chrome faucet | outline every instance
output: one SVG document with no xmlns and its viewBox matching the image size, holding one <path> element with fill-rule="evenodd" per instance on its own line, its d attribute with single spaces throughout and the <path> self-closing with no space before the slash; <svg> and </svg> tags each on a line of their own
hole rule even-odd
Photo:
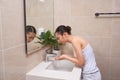
<svg viewBox="0 0 120 80">
<path fill-rule="evenodd" d="M 58 55 L 54 53 L 52 53 L 51 49 L 47 49 L 46 52 L 46 62 L 50 61 L 54 61 L 56 56 Z"/>
<path fill-rule="evenodd" d="M 56 56 L 58 56 L 54 53 L 47 53 L 46 56 L 46 62 L 53 61 L 54 61 Z"/>
</svg>

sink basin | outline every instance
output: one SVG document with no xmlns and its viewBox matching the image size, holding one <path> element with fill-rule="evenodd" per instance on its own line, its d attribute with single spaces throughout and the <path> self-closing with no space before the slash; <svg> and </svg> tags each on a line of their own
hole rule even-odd
<svg viewBox="0 0 120 80">
<path fill-rule="evenodd" d="M 46 62 L 44 61 L 39 64 L 27 73 L 26 74 L 26 80 L 82 80 L 80 79 L 81 75 L 81 68 L 76 67 L 73 63 L 67 60 L 61 60 L 59 61 L 54 61 Z"/>
<path fill-rule="evenodd" d="M 51 61 L 53 62 L 49 65 L 48 66 L 46 69 L 51 70 L 55 70 L 58 71 L 56 70 L 61 71 L 66 71 L 71 72 L 72 71 L 74 66 L 75 66 L 72 62 L 65 60 L 58 60 L 60 61 L 56 60 L 58 61 Z"/>
</svg>

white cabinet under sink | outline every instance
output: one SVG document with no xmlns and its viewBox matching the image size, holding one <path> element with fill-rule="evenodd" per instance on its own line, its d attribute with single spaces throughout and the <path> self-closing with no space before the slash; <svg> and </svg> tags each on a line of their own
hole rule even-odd
<svg viewBox="0 0 120 80">
<path fill-rule="evenodd" d="M 61 61 L 46 62 L 44 62 L 44 61 L 37 65 L 37 66 L 27 73 L 26 74 L 26 80 L 82 80 L 80 79 L 81 75 L 81 68 L 76 67 L 73 63 L 67 60 L 59 60 Z"/>
</svg>

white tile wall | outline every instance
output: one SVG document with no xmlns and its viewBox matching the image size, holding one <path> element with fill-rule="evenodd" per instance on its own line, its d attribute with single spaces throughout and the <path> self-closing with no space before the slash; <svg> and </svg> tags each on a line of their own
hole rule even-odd
<svg viewBox="0 0 120 80">
<path fill-rule="evenodd" d="M 54 0 L 55 2 L 54 8 L 55 12 L 54 13 L 55 29 L 58 25 L 63 24 L 72 26 L 73 34 L 80 35 L 81 35 L 87 39 L 93 47 L 94 49 L 97 62 L 102 72 L 101 72 L 103 76 L 103 80 L 120 80 L 120 76 L 119 78 L 120 73 L 119 69 L 120 65 L 119 61 L 120 61 L 119 55 L 120 51 L 120 42 L 119 44 L 120 38 L 120 32 L 119 28 L 120 18 L 95 18 L 94 15 L 95 11 L 104 12 L 119 11 L 120 7 L 120 1 L 118 0 L 92 0 L 94 1 L 86 0 Z M 31 69 L 36 65 L 41 62 L 44 58 L 43 57 L 45 52 L 42 50 L 37 53 L 30 55 L 32 56 L 27 57 L 25 56 L 24 37 L 24 29 L 23 4 L 23 0 L 0 0 L 0 63 L 3 63 L 4 65 L 0 66 L 1 69 L 2 67 L 2 71 L 0 68 L 0 80 L 25 80 L 25 72 L 29 71 Z M 15 70 L 12 73 L 11 70 Z M 1 11 L 1 7 L 2 5 L 2 9 Z M 2 17 L 1 15 L 2 12 Z"/>
</svg>

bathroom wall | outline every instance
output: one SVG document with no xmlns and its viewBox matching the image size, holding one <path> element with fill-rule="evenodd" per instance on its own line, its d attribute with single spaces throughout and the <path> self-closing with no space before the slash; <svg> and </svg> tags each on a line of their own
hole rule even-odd
<svg viewBox="0 0 120 80">
<path fill-rule="evenodd" d="M 3 17 L 1 16 L 1 6 L 0 6 L 0 80 L 3 80 L 3 74 L 2 74 L 2 71 L 3 71 L 2 40 L 1 40 L 1 32 L 3 31 L 1 30 L 2 29 L 1 18 Z M 1 4 L 0 4 L 1 5 Z"/>
<path fill-rule="evenodd" d="M 95 12 L 119 12 L 120 10 L 120 0 L 82 0 L 54 0 L 54 22 L 55 27 L 62 24 L 71 26 L 73 35 L 76 35 L 81 36 L 87 39 L 92 46 L 94 50 L 97 62 L 98 65 L 101 71 L 103 79 L 101 80 L 120 80 L 120 68 L 119 70 L 120 65 L 119 60 L 120 62 L 120 42 L 119 44 L 120 38 L 120 16 L 118 17 L 108 17 L 110 16 L 104 17 L 99 17 L 97 18 L 94 16 Z M 68 50 L 66 52 L 70 53 L 68 51 Z M 70 47 L 69 50 L 71 50 Z"/>
<path fill-rule="evenodd" d="M 55 27 L 56 27 L 61 24 L 69 25 L 72 26 L 72 33 L 75 35 L 84 36 L 82 37 L 86 38 L 93 47 L 98 65 L 99 66 L 102 73 L 103 79 L 104 80 L 120 80 L 120 68 L 119 70 L 120 65 L 119 60 L 120 62 L 120 42 L 119 44 L 120 38 L 120 26 L 119 28 L 120 22 L 120 18 L 95 18 L 94 13 L 97 12 L 116 12 L 120 11 L 120 1 L 118 0 L 91 0 L 93 1 L 87 0 L 54 0 L 54 11 L 55 9 L 54 16 L 55 21 L 54 23 Z M 43 60 L 44 53 L 44 49 L 36 53 L 32 54 L 28 57 L 27 58 L 25 54 L 24 35 L 24 30 L 23 5 L 23 1 L 21 0 L 0 0 L 0 80 L 25 80 L 25 73 L 27 72 Z"/>
<path fill-rule="evenodd" d="M 0 80 L 25 80 L 25 73 L 32 69 L 32 68 L 38 64 L 42 61 L 44 57 L 43 58 L 45 51 L 44 53 L 44 49 L 43 49 L 36 53 L 29 55 L 31 56 L 26 56 L 25 51 L 24 32 L 24 24 L 23 7 L 23 0 L 0 0 Z"/>
</svg>

